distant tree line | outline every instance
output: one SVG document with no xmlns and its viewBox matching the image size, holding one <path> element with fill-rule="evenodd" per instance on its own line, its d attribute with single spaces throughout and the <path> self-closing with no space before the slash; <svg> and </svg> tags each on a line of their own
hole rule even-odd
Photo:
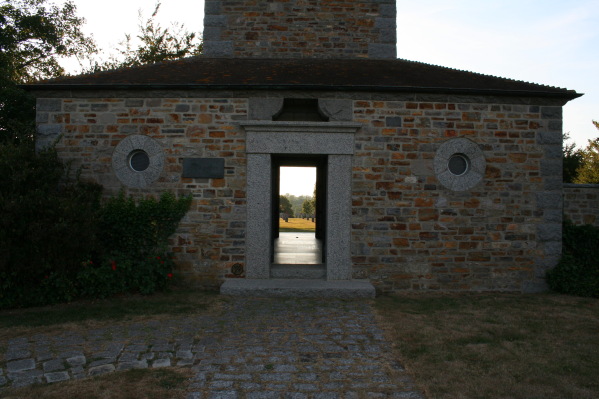
<svg viewBox="0 0 599 399">
<path fill-rule="evenodd" d="M 300 214 L 311 215 L 315 213 L 314 198 L 315 197 L 306 195 L 296 196 L 288 193 L 280 196 L 280 212 L 285 212 L 291 217 L 300 217 Z"/>
</svg>

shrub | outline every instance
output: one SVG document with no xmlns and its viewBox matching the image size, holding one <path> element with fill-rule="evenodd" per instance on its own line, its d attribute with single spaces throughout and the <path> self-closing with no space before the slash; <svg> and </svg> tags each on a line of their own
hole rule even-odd
<svg viewBox="0 0 599 399">
<path fill-rule="evenodd" d="M 547 273 L 547 278 L 550 288 L 561 293 L 581 296 L 594 297 L 599 297 L 599 228 L 590 225 L 576 226 L 567 220 L 563 226 L 563 253 L 559 263 L 555 268 Z"/>
<path fill-rule="evenodd" d="M 95 297 L 110 295 L 117 292 L 137 292 L 148 294 L 164 289 L 171 277 L 174 264 L 167 250 L 169 237 L 175 232 L 180 220 L 188 210 L 192 200 L 191 196 L 177 198 L 170 192 L 163 193 L 158 200 L 152 197 L 136 200 L 132 197 L 126 197 L 122 191 L 118 196 L 108 199 L 100 209 L 98 227 L 102 250 L 102 257 L 96 266 L 88 265 L 79 280 L 85 285 L 82 289 L 83 295 Z M 99 285 L 94 287 L 96 279 Z"/>
<path fill-rule="evenodd" d="M 0 223 L 0 306 L 27 306 L 69 300 L 76 296 L 76 290 L 70 283 L 79 270 L 81 261 L 89 257 L 96 248 L 96 212 L 99 207 L 101 191 L 101 186 L 80 181 L 77 176 L 71 178 L 69 166 L 62 163 L 52 148 L 36 154 L 28 141 L 17 143 L 5 142 L 0 145 L 0 212 L 2 216 Z"/>
<path fill-rule="evenodd" d="M 131 256 L 141 259 L 165 251 L 168 244 L 168 237 L 175 232 L 179 222 L 188 210 L 191 203 L 191 196 L 183 197 L 178 199 L 170 192 L 163 193 L 157 201 L 154 197 L 144 198 L 137 201 L 132 197 L 126 197 L 122 191 L 118 196 L 108 199 L 101 209 L 99 220 L 99 228 L 101 232 L 101 241 L 105 252 L 114 252 Z"/>
<path fill-rule="evenodd" d="M 101 189 L 99 185 L 82 182 L 77 176 L 71 178 L 69 166 L 59 159 L 55 150 L 51 149 L 36 153 L 29 141 L 0 143 L 0 211 L 2 215 L 0 222 L 0 308 L 42 305 L 70 301 L 82 296 L 95 298 L 106 297 L 119 293 L 136 292 L 147 294 L 164 289 L 172 276 L 173 262 L 167 253 L 168 237 L 174 233 L 179 222 L 190 206 L 191 197 L 176 198 L 172 193 L 163 193 L 158 200 L 151 198 L 136 200 L 121 193 L 101 204 Z"/>
</svg>

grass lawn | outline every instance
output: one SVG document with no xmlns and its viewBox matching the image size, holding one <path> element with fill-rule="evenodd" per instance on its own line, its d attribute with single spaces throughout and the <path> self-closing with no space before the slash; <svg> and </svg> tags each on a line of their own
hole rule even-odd
<svg viewBox="0 0 599 399">
<path fill-rule="evenodd" d="M 103 300 L 83 301 L 46 307 L 0 311 L 0 362 L 8 340 L 15 337 L 42 334 L 50 335 L 72 331 L 84 330 L 122 323 L 150 320 L 218 311 L 221 298 L 214 292 L 206 292 L 194 290 L 174 290 L 170 292 L 147 296 L 135 295 L 122 296 Z M 0 391 L 0 398 L 24 398 L 52 399 L 75 398 L 98 399 L 110 398 L 115 399 L 144 398 L 169 399 L 186 399 L 189 382 L 194 373 L 190 368 L 177 368 L 171 367 L 163 369 L 143 369 L 112 373 L 87 379 L 19 388 L 13 388 Z"/>
<path fill-rule="evenodd" d="M 299 218 L 289 218 L 287 223 L 283 219 L 279 219 L 279 232 L 315 232 L 315 223 L 310 220 L 303 219 Z"/>
<path fill-rule="evenodd" d="M 175 289 L 170 292 L 151 295 L 125 295 L 102 300 L 79 301 L 67 304 L 35 308 L 7 310 L 0 310 L 0 342 L 19 336 L 41 334 L 51 334 L 55 332 L 62 332 L 66 329 L 71 330 L 94 328 L 104 325 L 110 325 L 116 322 L 128 322 L 140 320 L 145 320 L 205 312 L 218 302 L 219 295 L 215 292 Z"/>
<path fill-rule="evenodd" d="M 129 399 L 133 398 L 154 399 L 186 399 L 189 380 L 193 375 L 193 371 L 189 368 L 171 368 L 156 369 L 138 369 L 113 373 L 81 380 L 33 386 L 24 388 L 7 390 L 1 397 L 7 399 L 65 399 L 69 398 L 94 399 Z"/>
<path fill-rule="evenodd" d="M 550 294 L 534 295 L 502 294 L 411 294 L 381 297 L 376 300 L 376 308 L 392 334 L 402 360 L 429 398 L 520 398 L 524 399 L 543 398 L 599 398 L 599 300 Z"/>
<path fill-rule="evenodd" d="M 599 300 L 550 294 L 534 295 L 502 294 L 446 294 L 413 293 L 378 297 L 374 302 L 379 317 L 395 343 L 398 355 L 429 399 L 444 398 L 527 398 L 571 398 L 582 399 L 599 398 Z M 224 298 L 215 294 L 195 291 L 176 290 L 170 293 L 147 296 L 126 296 L 96 301 L 86 301 L 50 307 L 0 311 L 0 355 L 5 349 L 6 340 L 14 337 L 82 330 L 123 323 L 220 311 Z M 184 398 L 193 372 L 188 368 L 166 368 L 119 372 L 88 379 L 1 391 L 0 397 L 53 399 L 72 398 L 163 398 L 167 399 Z"/>
</svg>

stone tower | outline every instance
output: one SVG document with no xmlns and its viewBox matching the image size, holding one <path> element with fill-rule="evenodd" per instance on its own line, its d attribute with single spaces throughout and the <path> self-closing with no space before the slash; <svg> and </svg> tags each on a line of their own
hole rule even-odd
<svg viewBox="0 0 599 399">
<path fill-rule="evenodd" d="M 208 57 L 261 58 L 341 58 L 396 59 L 396 0 L 206 0 L 205 5 L 204 32 L 204 55 Z"/>
</svg>

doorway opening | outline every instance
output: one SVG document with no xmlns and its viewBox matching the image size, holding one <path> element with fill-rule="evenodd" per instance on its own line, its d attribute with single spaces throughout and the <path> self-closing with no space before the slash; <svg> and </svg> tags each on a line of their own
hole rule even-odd
<svg viewBox="0 0 599 399">
<path fill-rule="evenodd" d="M 323 266 L 326 262 L 325 238 L 326 234 L 326 156 L 298 156 L 288 155 L 282 156 L 272 155 L 272 162 L 272 226 L 271 230 L 272 254 L 271 262 L 274 268 L 281 265 L 318 265 Z M 296 191 L 300 184 L 303 184 L 303 191 Z"/>
</svg>

